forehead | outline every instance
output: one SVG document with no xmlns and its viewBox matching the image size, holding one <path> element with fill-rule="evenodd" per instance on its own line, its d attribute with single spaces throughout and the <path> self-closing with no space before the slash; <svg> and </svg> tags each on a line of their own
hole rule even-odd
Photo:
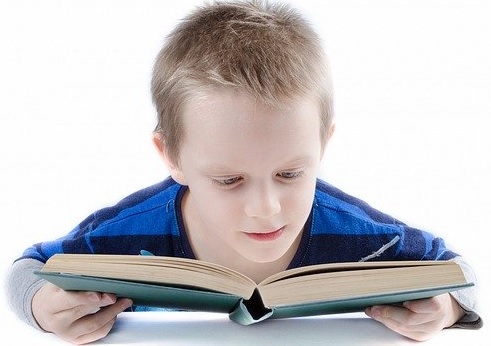
<svg viewBox="0 0 491 346">
<path fill-rule="evenodd" d="M 183 113 L 183 134 L 181 154 L 185 152 L 194 156 L 199 153 L 203 160 L 207 158 L 242 161 L 261 160 L 272 160 L 276 158 L 313 155 L 317 156 L 320 151 L 320 115 L 319 104 L 312 97 L 303 97 L 287 100 L 279 107 L 272 107 L 259 102 L 246 95 L 229 92 L 214 92 L 198 99 L 194 99 L 187 103 Z"/>
<path fill-rule="evenodd" d="M 276 105 L 269 105 L 257 100 L 246 94 L 223 90 L 217 90 L 205 93 L 200 93 L 198 97 L 190 97 L 183 107 L 182 120 L 184 132 L 188 132 L 197 127 L 202 131 L 206 129 L 212 129 L 217 132 L 223 132 L 220 130 L 230 130 L 239 129 L 244 132 L 248 129 L 255 129 L 255 132 L 259 132 L 263 129 L 275 129 L 275 132 L 290 129 L 296 125 L 303 124 L 310 128 L 315 127 L 320 130 L 320 104 L 314 97 L 308 96 L 286 99 Z"/>
</svg>

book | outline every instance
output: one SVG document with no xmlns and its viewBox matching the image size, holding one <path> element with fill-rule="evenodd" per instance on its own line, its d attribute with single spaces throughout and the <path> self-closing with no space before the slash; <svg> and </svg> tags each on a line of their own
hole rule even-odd
<svg viewBox="0 0 491 346">
<path fill-rule="evenodd" d="M 466 281 L 461 267 L 454 261 L 386 261 L 333 263 L 308 266 L 291 269 L 275 274 L 258 283 L 238 272 L 222 266 L 200 260 L 157 256 L 87 254 L 56 254 L 50 258 L 36 274 L 65 290 L 109 292 L 121 297 L 131 298 L 136 305 L 184 310 L 228 313 L 231 320 L 243 325 L 248 325 L 268 319 L 298 317 L 362 311 L 368 306 L 384 304 L 397 304 L 407 300 L 422 299 L 473 286 L 474 283 Z"/>
</svg>

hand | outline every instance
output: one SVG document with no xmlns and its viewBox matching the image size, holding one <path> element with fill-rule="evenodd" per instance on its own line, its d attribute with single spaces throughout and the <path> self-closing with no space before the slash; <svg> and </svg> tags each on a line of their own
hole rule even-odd
<svg viewBox="0 0 491 346">
<path fill-rule="evenodd" d="M 418 341 L 424 341 L 429 339 L 444 328 L 452 326 L 456 322 L 463 316 L 464 311 L 449 293 L 430 298 L 404 302 L 403 307 L 399 307 L 387 305 L 381 306 L 374 306 L 366 309 L 365 312 L 368 316 L 380 322 L 394 331 L 411 339 Z"/>
<path fill-rule="evenodd" d="M 103 338 L 109 333 L 116 320 L 117 315 L 132 305 L 131 299 L 117 299 L 114 294 L 91 292 L 83 292 L 65 291 L 48 282 L 33 296 L 32 307 L 33 314 L 40 327 L 46 331 L 54 333 L 66 341 L 77 344 L 85 344 Z"/>
</svg>

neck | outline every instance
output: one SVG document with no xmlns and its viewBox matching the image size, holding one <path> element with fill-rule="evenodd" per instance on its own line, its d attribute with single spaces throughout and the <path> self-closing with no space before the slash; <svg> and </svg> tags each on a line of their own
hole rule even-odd
<svg viewBox="0 0 491 346">
<path fill-rule="evenodd" d="M 194 253 L 198 259 L 218 264 L 230 268 L 247 276 L 257 283 L 276 273 L 283 271 L 287 269 L 296 251 L 290 251 L 276 261 L 268 262 L 257 262 L 251 261 L 234 251 L 227 251 L 223 250 L 219 251 L 215 251 L 209 246 L 199 246 L 199 244 L 192 244 Z"/>
<path fill-rule="evenodd" d="M 193 216 L 193 211 L 188 199 L 188 195 L 185 195 L 182 202 L 182 208 L 185 230 L 195 256 L 197 259 L 221 265 L 230 268 L 247 276 L 257 283 L 274 274 L 286 270 L 291 262 L 298 248 L 301 238 L 301 233 L 287 252 L 281 257 L 274 261 L 268 262 L 260 262 L 252 261 L 243 256 L 226 244 L 222 244 L 219 238 L 212 238 L 207 234 L 201 230 L 200 224 L 196 220 L 197 216 Z"/>
</svg>

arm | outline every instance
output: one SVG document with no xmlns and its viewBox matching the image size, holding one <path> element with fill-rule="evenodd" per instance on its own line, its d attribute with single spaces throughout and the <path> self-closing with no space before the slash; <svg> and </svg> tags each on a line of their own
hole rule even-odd
<svg viewBox="0 0 491 346">
<path fill-rule="evenodd" d="M 479 309 L 477 303 L 477 288 L 473 287 L 468 289 L 452 292 L 451 295 L 465 312 L 463 316 L 450 327 L 455 328 L 477 329 L 482 328 L 483 322 L 479 315 Z M 459 256 L 454 259 L 462 268 L 467 281 L 476 283 L 477 279 L 471 267 Z"/>
<path fill-rule="evenodd" d="M 42 330 L 52 332 L 67 341 L 79 344 L 95 341 L 107 335 L 111 329 L 118 314 L 131 306 L 132 302 L 128 299 L 121 299 L 117 300 L 115 296 L 111 294 L 92 292 L 70 292 L 64 291 L 36 277 L 32 270 L 41 269 L 42 263 L 36 260 L 26 259 L 15 262 L 8 275 L 7 288 L 8 297 L 12 309 L 22 320 L 35 327 Z"/>
<path fill-rule="evenodd" d="M 36 276 L 33 272 L 36 270 L 40 270 L 44 263 L 31 259 L 24 259 L 14 262 L 8 273 L 6 284 L 7 299 L 10 305 L 11 310 L 24 322 L 36 328 L 41 329 L 34 317 L 32 313 L 31 304 L 34 294 L 40 289 L 43 284 L 43 280 Z"/>
</svg>

